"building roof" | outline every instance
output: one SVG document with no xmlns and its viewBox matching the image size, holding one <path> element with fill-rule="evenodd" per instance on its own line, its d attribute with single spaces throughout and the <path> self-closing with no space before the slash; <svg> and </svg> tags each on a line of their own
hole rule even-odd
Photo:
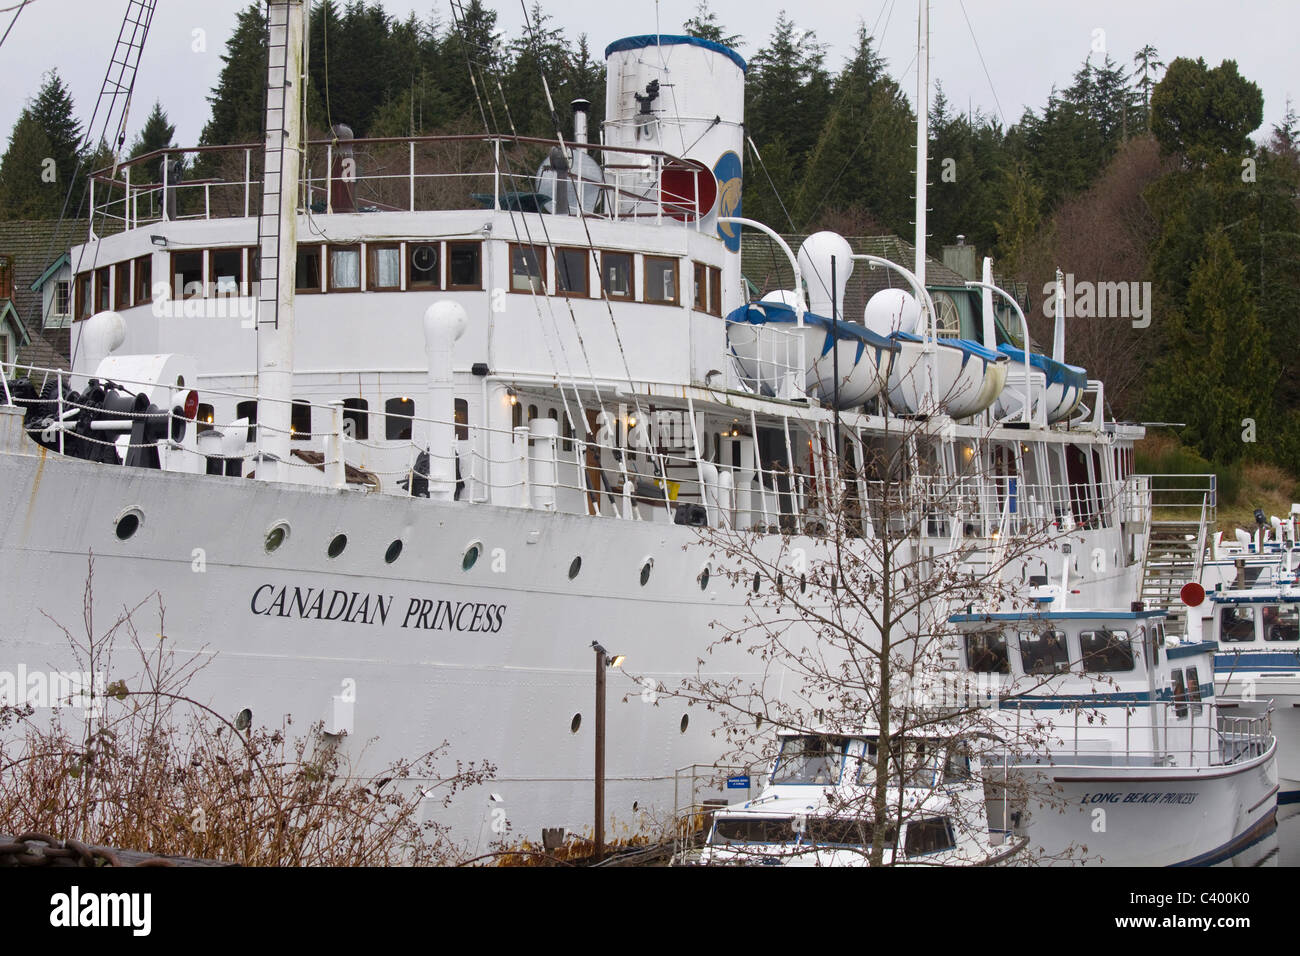
<svg viewBox="0 0 1300 956">
<path fill-rule="evenodd" d="M 767 236 L 751 229 L 743 231 L 741 249 L 741 269 L 744 276 L 761 294 L 793 287 L 793 272 L 783 251 Z M 846 290 L 842 314 L 843 318 L 861 321 L 867 300 L 878 291 L 888 288 L 910 289 L 900 274 L 885 268 L 872 268 L 868 263 L 856 262 Z M 895 234 L 863 237 L 845 237 L 855 253 L 877 256 L 911 269 L 915 259 L 915 247 Z M 926 286 L 931 287 L 963 288 L 966 279 L 939 261 L 927 256 Z M 782 237 L 796 254 L 807 234 L 783 234 Z"/>
<path fill-rule="evenodd" d="M 14 307 L 31 340 L 18 351 L 20 363 L 47 367 L 56 366 L 65 367 L 69 364 L 66 355 L 68 332 L 43 329 L 41 280 L 49 278 L 59 259 L 68 253 L 72 245 L 85 242 L 88 234 L 86 220 L 15 220 L 0 222 L 0 255 L 13 256 L 13 301 Z"/>
</svg>

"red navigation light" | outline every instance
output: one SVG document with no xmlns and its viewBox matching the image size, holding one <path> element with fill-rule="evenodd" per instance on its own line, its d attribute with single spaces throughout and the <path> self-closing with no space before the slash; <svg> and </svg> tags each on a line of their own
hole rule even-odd
<svg viewBox="0 0 1300 956">
<path fill-rule="evenodd" d="M 197 391 L 191 389 L 187 395 L 184 404 L 184 415 L 187 420 L 194 420 L 198 412 L 199 398 Z"/>
<path fill-rule="evenodd" d="M 1180 591 L 1180 598 L 1187 607 L 1197 607 L 1201 605 L 1205 599 L 1206 595 L 1204 587 L 1197 582 L 1189 582 L 1184 584 Z"/>
</svg>

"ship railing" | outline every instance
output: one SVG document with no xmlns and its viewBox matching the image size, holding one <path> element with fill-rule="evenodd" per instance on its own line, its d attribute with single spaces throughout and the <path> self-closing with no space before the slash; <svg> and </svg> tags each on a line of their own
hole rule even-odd
<svg viewBox="0 0 1300 956">
<path fill-rule="evenodd" d="M 674 776 L 673 838 L 674 846 L 673 863 L 688 864 L 694 862 L 703 848 L 712 827 L 713 814 L 731 804 L 753 799 L 761 790 L 771 761 L 765 757 L 740 765 L 728 766 L 692 764 L 677 769 Z"/>
<path fill-rule="evenodd" d="M 303 206 L 313 214 L 474 210 L 568 213 L 554 208 L 554 199 L 542 192 L 543 181 L 554 173 L 538 174 L 556 141 L 530 137 L 474 134 L 310 141 L 306 147 L 306 171 L 303 181 Z M 166 221 L 257 217 L 261 210 L 263 143 L 160 149 L 95 172 L 90 178 L 91 234 L 137 228 Z M 709 210 L 696 198 L 711 191 L 699 182 L 709 171 L 659 150 L 564 142 L 567 154 L 582 151 L 609 156 L 599 181 L 585 178 L 575 169 L 568 176 L 568 195 L 583 195 L 583 216 L 622 221 L 676 221 L 699 226 Z"/>
<path fill-rule="evenodd" d="M 1076 522 L 1068 507 L 1070 486 L 1026 484 L 1013 478 L 980 476 L 919 476 L 895 483 L 871 480 L 833 456 L 832 423 L 784 422 L 784 455 L 760 456 L 756 441 L 741 442 L 741 461 L 718 453 L 698 426 L 694 409 L 657 409 L 649 414 L 656 427 L 636 426 L 633 415 L 599 410 L 594 432 L 586 429 L 586 408 L 550 426 L 537 418 L 507 429 L 418 415 L 393 410 L 345 407 L 342 399 L 321 403 L 301 398 L 287 401 L 291 450 L 289 464 L 303 480 L 408 495 L 411 480 L 435 475 L 454 476 L 460 500 L 638 520 L 675 520 L 682 505 L 695 506 L 684 522 L 743 532 L 831 534 L 838 528 L 848 536 L 907 535 L 960 541 L 1071 530 Z M 274 427 L 254 414 L 216 422 L 212 408 L 273 401 L 247 391 L 200 387 L 197 416 L 185 420 L 196 440 L 130 443 L 130 421 L 152 413 L 120 412 L 100 428 L 79 428 L 82 411 L 103 412 L 65 389 L 68 372 L 13 363 L 9 373 L 27 373 L 37 392 L 53 381 L 52 419 L 42 426 L 43 438 L 62 453 L 70 434 L 81 444 L 124 452 L 133 447 L 160 447 L 171 470 L 238 475 L 256 467 L 258 437 Z M 744 423 L 734 418 L 727 435 L 749 438 L 759 426 L 752 412 Z M 158 394 L 160 383 L 118 378 L 119 387 Z M 185 418 L 176 404 L 181 389 L 165 389 L 168 417 Z M 866 434 L 845 436 L 863 462 Z M 454 436 L 449 447 L 429 447 L 436 431 Z M 812 449 L 799 467 L 787 467 L 801 446 Z M 428 470 L 418 467 L 422 452 L 431 456 Z M 80 373 L 75 379 L 81 389 L 89 376 Z"/>
<path fill-rule="evenodd" d="M 1070 699 L 1053 704 L 1045 701 L 989 700 L 984 705 L 1016 713 L 1013 749 L 1018 751 L 1004 757 L 1013 765 L 1091 766 L 1228 766 L 1265 755 L 1273 744 L 1271 702 L 1263 702 L 1253 712 L 1239 716 L 1222 714 L 1214 699 L 1196 700 L 1189 698 L 1147 702 L 1119 707 L 1100 701 Z"/>
</svg>

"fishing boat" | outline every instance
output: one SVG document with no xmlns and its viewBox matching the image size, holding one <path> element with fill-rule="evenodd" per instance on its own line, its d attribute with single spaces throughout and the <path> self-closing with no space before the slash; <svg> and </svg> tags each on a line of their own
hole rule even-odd
<svg viewBox="0 0 1300 956">
<path fill-rule="evenodd" d="M 756 798 L 713 811 L 704 848 L 690 861 L 705 865 L 869 866 L 875 830 L 882 827 L 882 864 L 904 866 L 968 866 L 1006 863 L 1026 842 L 989 829 L 979 760 L 960 742 L 935 738 L 898 739 L 886 801 L 888 819 L 878 825 L 870 812 L 878 768 L 878 734 L 786 733 L 778 734 L 779 750 L 766 775 L 763 788 Z"/>
<path fill-rule="evenodd" d="M 167 645 L 203 663 L 187 692 L 219 713 L 277 726 L 286 714 L 367 768 L 448 745 L 458 759 L 490 761 L 497 777 L 426 811 L 472 843 L 581 826 L 591 818 L 591 752 L 599 727 L 610 744 L 606 775 L 609 814 L 634 827 L 671 804 L 675 768 L 715 759 L 715 716 L 655 702 L 654 691 L 612 695 L 607 714 L 592 709 L 591 640 L 596 634 L 651 686 L 675 687 L 695 670 L 715 624 L 741 621 L 751 593 L 717 572 L 709 531 L 750 531 L 771 558 L 818 541 L 842 462 L 909 439 L 905 468 L 914 487 L 963 485 L 961 498 L 936 494 L 925 532 L 899 554 L 988 546 L 1022 530 L 1050 527 L 1052 541 L 1007 571 L 1028 581 L 1069 546 L 1079 601 L 1121 604 L 1138 592 L 1149 514 L 1130 451 L 1143 429 L 1107 418 L 1101 382 L 1088 382 L 1089 411 L 1061 424 L 1004 420 L 987 404 L 986 372 L 1010 364 L 987 354 L 881 335 L 844 319 L 835 283 L 848 269 L 833 238 L 801 249 L 808 274 L 784 319 L 754 325 L 743 288 L 739 230 L 774 231 L 741 216 L 745 62 L 733 49 L 700 38 L 649 33 L 608 45 L 606 114 L 589 133 L 587 101 L 574 101 L 570 126 L 544 141 L 487 128 L 481 135 L 354 139 L 344 127 L 312 140 L 300 120 L 307 73 L 303 0 L 271 0 L 264 142 L 161 151 L 118 163 L 92 177 L 92 231 L 73 250 L 73 363 L 65 369 L 6 366 L 0 404 L 0 590 L 12 599 L 0 645 L 3 660 L 71 670 L 77 657 L 54 622 L 83 621 L 87 579 L 98 607 L 133 608 L 153 594 L 165 604 Z M 984 368 L 973 405 L 945 406 L 953 385 L 918 376 L 914 417 L 878 400 L 900 354 Z M 755 661 L 724 649 L 707 660 L 712 675 L 761 680 Z M 918 267 L 887 262 L 928 309 L 922 241 Z M 779 361 L 735 337 L 744 325 L 783 343 Z M 209 176 L 187 179 L 180 159 L 202 157 Z M 890 534 L 871 525 L 863 508 L 861 536 Z"/>
<path fill-rule="evenodd" d="M 1216 692 L 1216 643 L 1208 641 L 1174 643 L 1164 638 L 1164 611 L 1049 610 L 1043 605 L 1033 612 L 962 613 L 951 617 L 959 638 L 951 658 L 954 676 L 967 682 L 960 693 L 982 701 L 1002 743 L 983 752 L 985 782 L 1003 793 L 989 808 L 990 820 L 1029 840 L 1029 849 L 1045 861 L 1079 861 L 1115 865 L 1212 865 L 1246 860 L 1276 833 L 1278 786 L 1277 749 L 1268 711 L 1246 715 L 1228 707 Z"/>
</svg>

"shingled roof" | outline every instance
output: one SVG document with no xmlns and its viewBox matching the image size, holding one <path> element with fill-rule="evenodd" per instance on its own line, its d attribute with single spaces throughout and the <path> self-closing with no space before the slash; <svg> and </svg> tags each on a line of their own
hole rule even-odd
<svg viewBox="0 0 1300 956">
<path fill-rule="evenodd" d="M 754 230 L 747 230 L 742 233 L 741 256 L 742 275 L 762 294 L 779 289 L 790 289 L 793 284 L 793 274 L 787 257 L 775 242 Z M 868 264 L 856 262 L 845 293 L 842 317 L 860 321 L 867 301 L 878 291 L 887 288 L 909 288 L 899 274 L 886 268 L 871 268 Z M 863 237 L 845 237 L 855 253 L 874 255 L 911 269 L 915 258 L 915 247 L 895 234 Z M 966 279 L 939 261 L 927 256 L 926 286 L 932 287 L 963 288 Z M 796 254 L 807 234 L 783 234 L 782 237 Z"/>
<path fill-rule="evenodd" d="M 43 329 L 41 292 L 31 288 L 51 264 L 74 245 L 86 241 L 88 224 L 83 220 L 59 222 L 55 220 L 15 220 L 0 222 L 0 254 L 13 257 L 13 304 L 30 337 L 30 342 L 18 350 L 19 363 L 48 367 L 64 367 L 68 366 L 69 330 Z"/>
</svg>

